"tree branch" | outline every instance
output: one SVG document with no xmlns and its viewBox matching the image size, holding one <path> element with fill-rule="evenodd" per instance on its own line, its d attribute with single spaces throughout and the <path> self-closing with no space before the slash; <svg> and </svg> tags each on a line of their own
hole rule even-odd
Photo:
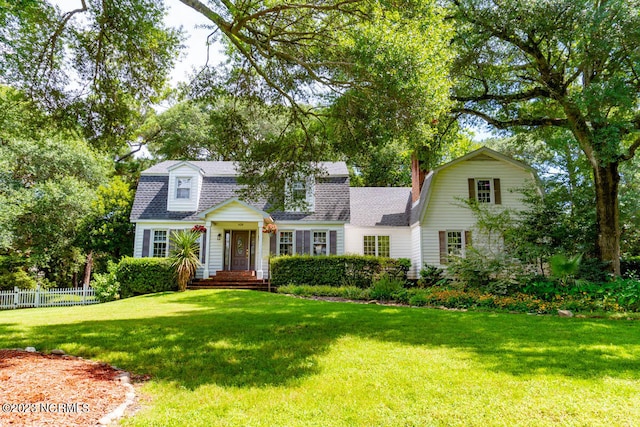
<svg viewBox="0 0 640 427">
<path fill-rule="evenodd" d="M 502 95 L 485 93 L 481 95 L 475 96 L 461 97 L 453 96 L 452 99 L 456 101 L 465 102 L 473 101 L 474 102 L 491 100 L 501 102 L 510 102 L 532 100 L 541 97 L 550 97 L 550 92 L 546 89 L 540 87 L 536 87 L 525 92 L 506 94 Z"/>
<path fill-rule="evenodd" d="M 506 129 L 518 126 L 550 126 L 566 128 L 569 124 L 567 119 L 541 118 L 518 118 L 507 120 L 498 120 L 483 112 L 467 108 L 455 108 L 451 110 L 453 112 L 475 116 L 485 121 L 489 124 L 499 129 Z"/>
</svg>

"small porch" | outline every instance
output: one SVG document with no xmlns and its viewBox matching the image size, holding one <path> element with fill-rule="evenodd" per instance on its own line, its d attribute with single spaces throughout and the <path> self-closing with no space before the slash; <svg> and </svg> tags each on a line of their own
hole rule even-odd
<svg viewBox="0 0 640 427">
<path fill-rule="evenodd" d="M 273 219 L 266 213 L 235 198 L 231 198 L 221 204 L 213 207 L 199 215 L 204 222 L 206 230 L 205 237 L 202 247 L 202 268 L 197 276 L 200 281 L 199 286 L 228 286 L 232 284 L 236 286 L 258 286 L 263 279 L 268 276 L 268 263 L 270 239 L 271 234 L 263 232 L 263 226 L 273 223 Z"/>
</svg>

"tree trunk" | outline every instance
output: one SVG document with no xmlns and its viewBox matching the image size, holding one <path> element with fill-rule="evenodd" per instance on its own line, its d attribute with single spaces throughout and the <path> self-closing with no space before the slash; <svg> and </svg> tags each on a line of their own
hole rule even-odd
<svg viewBox="0 0 640 427">
<path fill-rule="evenodd" d="M 618 196 L 620 176 L 618 170 L 619 162 L 612 162 L 594 167 L 594 176 L 596 196 L 596 206 L 598 239 L 597 246 L 598 254 L 601 260 L 610 263 L 610 270 L 616 276 L 620 276 L 620 236 Z"/>
<path fill-rule="evenodd" d="M 91 275 L 93 263 L 93 250 L 91 250 L 88 254 L 86 260 L 84 275 L 83 283 L 83 287 L 86 288 L 89 286 Z"/>
</svg>

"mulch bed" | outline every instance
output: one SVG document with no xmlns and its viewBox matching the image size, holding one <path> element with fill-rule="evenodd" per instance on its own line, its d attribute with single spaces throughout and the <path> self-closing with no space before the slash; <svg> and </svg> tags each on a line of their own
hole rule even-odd
<svg viewBox="0 0 640 427">
<path fill-rule="evenodd" d="M 44 354 L 19 350 L 0 350 L 0 427 L 11 426 L 37 427 L 60 426 L 74 427 L 81 426 L 96 426 L 105 415 L 109 414 L 126 401 L 126 393 L 130 388 L 119 379 L 127 373 L 105 364 L 65 355 L 61 356 Z"/>
</svg>

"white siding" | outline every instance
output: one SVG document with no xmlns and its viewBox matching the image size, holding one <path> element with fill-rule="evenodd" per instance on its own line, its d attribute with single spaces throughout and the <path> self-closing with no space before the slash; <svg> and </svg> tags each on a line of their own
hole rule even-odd
<svg viewBox="0 0 640 427">
<path fill-rule="evenodd" d="M 208 215 L 207 216 L 207 220 L 211 220 L 215 222 L 223 221 L 227 221 L 235 223 L 252 222 L 260 221 L 264 219 L 262 215 L 258 212 L 243 205 L 242 203 L 233 201 L 217 209 Z"/>
<path fill-rule="evenodd" d="M 345 253 L 345 226 L 342 224 L 329 224 L 317 223 L 307 224 L 296 222 L 278 222 L 277 225 L 279 231 L 294 231 L 298 230 L 321 231 L 327 231 L 327 238 L 330 239 L 329 232 L 332 231 L 336 231 L 336 254 L 341 255 Z M 326 251 L 329 251 L 330 246 L 328 246 Z M 295 244 L 295 234 L 294 236 L 294 246 Z M 327 245 L 331 245 L 329 241 Z"/>
<path fill-rule="evenodd" d="M 422 251 L 421 236 L 422 230 L 418 223 L 412 225 L 410 232 L 411 232 L 411 259 L 412 263 L 411 268 L 408 273 L 408 277 L 411 279 L 417 279 L 419 276 L 419 272 L 423 265 Z"/>
<path fill-rule="evenodd" d="M 169 173 L 167 209 L 170 211 L 193 212 L 197 210 L 202 184 L 202 177 L 198 169 L 194 169 L 194 167 L 185 164 L 174 169 Z M 176 186 L 177 178 L 191 178 L 191 182 L 190 199 L 176 199 Z"/>
<path fill-rule="evenodd" d="M 362 255 L 364 252 L 363 236 L 389 236 L 390 248 L 390 258 L 406 258 L 411 259 L 411 231 L 409 227 L 362 227 L 347 225 L 345 227 L 345 253 L 358 254 Z"/>
<path fill-rule="evenodd" d="M 422 261 L 431 265 L 439 265 L 439 245 L 438 230 L 469 230 L 474 228 L 475 218 L 463 201 L 469 198 L 468 185 L 468 178 L 481 178 L 500 179 L 502 205 L 491 205 L 493 209 L 511 208 L 519 210 L 525 207 L 522 201 L 522 195 L 515 190 L 525 187 L 532 179 L 531 173 L 503 161 L 475 160 L 467 160 L 440 170 L 434 178 L 426 212 L 421 222 L 422 228 L 421 236 L 422 254 Z"/>
</svg>

